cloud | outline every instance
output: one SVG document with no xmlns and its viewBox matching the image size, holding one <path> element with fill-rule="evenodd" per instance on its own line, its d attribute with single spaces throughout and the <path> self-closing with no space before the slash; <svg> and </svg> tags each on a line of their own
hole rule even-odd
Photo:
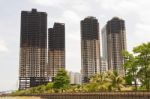
<svg viewBox="0 0 150 99">
<path fill-rule="evenodd" d="M 4 40 L 0 40 L 0 52 L 7 52 L 8 50 L 8 49 Z"/>
<path fill-rule="evenodd" d="M 143 43 L 147 41 L 147 42 L 150 41 L 149 39 L 150 35 L 150 24 L 145 24 L 140 23 L 136 24 L 136 31 L 135 31 L 137 39 L 139 40 L 137 41 Z"/>
<path fill-rule="evenodd" d="M 137 7 L 136 3 L 128 0 L 110 0 L 112 1 L 108 0 L 104 0 L 102 3 L 101 1 L 102 5 L 101 3 L 102 7 L 102 8 L 110 10 L 110 8 L 113 8 L 111 10 L 117 10 L 122 9 L 120 10 L 124 9 L 128 9 L 133 10 L 130 8 L 134 8 Z M 123 12 L 124 12 L 124 11 L 123 10 Z"/>
<path fill-rule="evenodd" d="M 70 10 L 67 10 L 66 12 L 65 10 L 62 16 L 67 22 L 70 22 L 71 20 L 71 23 L 78 23 L 79 19 L 80 19 L 77 13 Z"/>
<path fill-rule="evenodd" d="M 63 4 L 64 1 L 67 1 L 65 0 L 30 0 L 33 2 L 40 5 L 47 6 L 53 6 L 58 7 L 62 4 Z"/>
<path fill-rule="evenodd" d="M 83 2 L 87 0 L 76 0 L 72 1 L 68 0 L 30 0 L 34 3 L 36 3 L 40 5 L 47 6 L 63 6 L 67 4 L 82 4 L 86 2 Z"/>
</svg>

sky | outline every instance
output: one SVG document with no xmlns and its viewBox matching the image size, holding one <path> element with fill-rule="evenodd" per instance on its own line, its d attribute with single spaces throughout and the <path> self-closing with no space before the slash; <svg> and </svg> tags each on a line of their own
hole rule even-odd
<svg viewBox="0 0 150 99">
<path fill-rule="evenodd" d="M 107 21 L 112 19 L 112 17 L 116 16 L 121 18 L 125 20 L 126 28 L 127 47 L 128 51 L 132 51 L 132 48 L 140 44 L 150 41 L 150 0 L 0 0 L 0 91 L 9 90 L 15 90 L 18 86 L 19 61 L 19 54 L 20 32 L 20 16 L 22 10 L 29 11 L 33 8 L 35 8 L 39 11 L 47 12 L 48 16 L 48 28 L 53 27 L 54 22 L 58 22 L 65 23 L 66 35 L 66 69 L 69 71 L 80 72 L 81 66 L 80 35 L 80 21 L 84 19 L 85 17 L 89 16 L 93 16 L 97 18 L 100 24 L 100 33 L 102 28 L 106 23 Z"/>
</svg>

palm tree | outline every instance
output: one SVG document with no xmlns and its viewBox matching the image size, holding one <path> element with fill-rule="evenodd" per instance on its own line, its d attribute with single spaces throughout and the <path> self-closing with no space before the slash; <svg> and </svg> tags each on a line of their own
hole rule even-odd
<svg viewBox="0 0 150 99">
<path fill-rule="evenodd" d="M 90 84 L 93 85 L 91 87 L 95 88 L 96 91 L 106 91 L 108 88 L 108 82 L 106 77 L 106 73 L 102 73 L 100 74 L 96 74 L 92 76 L 90 80 Z"/>
<path fill-rule="evenodd" d="M 121 91 L 121 88 L 125 87 L 124 86 L 125 81 L 124 81 L 123 77 L 118 74 L 119 73 L 115 71 L 111 72 L 113 71 L 108 71 L 107 76 L 107 78 L 109 82 L 109 90 L 116 90 L 114 91 L 118 90 L 116 91 Z"/>
</svg>

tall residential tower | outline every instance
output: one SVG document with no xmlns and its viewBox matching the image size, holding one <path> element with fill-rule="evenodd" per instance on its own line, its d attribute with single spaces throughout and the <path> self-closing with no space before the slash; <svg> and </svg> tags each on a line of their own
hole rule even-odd
<svg viewBox="0 0 150 99">
<path fill-rule="evenodd" d="M 48 31 L 48 41 L 49 39 L 48 44 L 49 42 L 48 47 L 48 69 L 47 67 L 48 72 L 48 76 L 53 77 L 51 78 L 55 77 L 55 76 L 57 73 L 59 69 L 64 68 L 65 68 L 65 24 L 63 23 L 54 23 L 54 24 L 53 28 L 49 28 Z"/>
<path fill-rule="evenodd" d="M 87 82 L 89 81 L 89 77 L 93 75 L 93 74 L 100 73 L 100 48 L 99 31 L 99 25 L 98 20 L 94 17 L 86 17 L 85 19 L 81 21 L 81 66 L 82 80 L 83 82 Z"/>
<path fill-rule="evenodd" d="M 21 26 L 20 45 L 20 61 L 19 68 L 19 89 L 24 89 L 36 86 L 47 83 L 48 81 L 46 73 L 46 69 L 47 53 L 47 13 L 43 12 L 37 12 L 37 10 L 36 9 L 32 9 L 32 11 L 22 11 L 21 14 Z"/>
<path fill-rule="evenodd" d="M 125 24 L 124 20 L 121 19 L 117 17 L 112 18 L 110 21 L 109 20 L 103 29 L 102 32 L 102 46 L 103 58 L 107 60 L 108 68 L 108 70 L 114 70 L 118 72 L 120 74 L 124 74 L 124 70 L 122 65 L 124 64 L 124 59 L 122 53 L 125 49 L 126 51 L 126 39 Z"/>
</svg>

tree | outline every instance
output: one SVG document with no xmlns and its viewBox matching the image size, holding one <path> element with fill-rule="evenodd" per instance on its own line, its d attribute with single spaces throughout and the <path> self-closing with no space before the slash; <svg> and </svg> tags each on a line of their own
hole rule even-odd
<svg viewBox="0 0 150 99">
<path fill-rule="evenodd" d="M 132 81 L 134 81 L 135 90 L 137 90 L 137 75 L 138 69 L 137 58 L 132 54 L 126 51 L 124 51 L 123 54 L 125 61 L 124 65 L 126 76 L 125 74 L 125 79 L 127 84 L 130 85 L 132 84 Z"/>
<path fill-rule="evenodd" d="M 108 88 L 108 81 L 106 75 L 106 73 L 99 73 L 101 74 L 96 74 L 91 77 L 90 80 L 91 90 L 93 87 L 93 91 L 95 88 L 95 91 L 106 91 Z"/>
<path fill-rule="evenodd" d="M 113 90 L 117 91 L 115 90 L 120 91 L 122 90 L 120 89 L 124 87 L 124 81 L 123 77 L 119 75 L 117 71 L 108 71 L 107 75 L 108 77 L 106 78 L 108 78 L 110 83 L 109 88 L 110 91 Z"/>
<path fill-rule="evenodd" d="M 55 89 L 59 89 L 64 88 L 68 86 L 69 86 L 70 80 L 69 81 L 69 76 L 68 76 L 66 71 L 64 69 L 60 69 L 57 74 L 55 78 L 54 77 L 54 82 L 53 86 Z"/>
<path fill-rule="evenodd" d="M 48 93 L 52 93 L 54 91 L 53 88 L 53 82 L 49 82 L 46 86 L 45 84 L 45 91 Z"/>
<path fill-rule="evenodd" d="M 137 55 L 138 63 L 139 67 L 140 65 L 140 69 L 138 74 L 140 74 L 139 77 L 140 75 L 140 80 L 142 84 L 142 86 L 145 86 L 147 90 L 150 90 L 150 79 L 149 75 L 150 77 L 149 73 L 150 71 L 149 70 L 150 66 L 149 68 L 150 64 L 150 42 L 146 43 L 142 43 L 144 44 L 138 46 L 133 49 L 133 52 Z"/>
</svg>

